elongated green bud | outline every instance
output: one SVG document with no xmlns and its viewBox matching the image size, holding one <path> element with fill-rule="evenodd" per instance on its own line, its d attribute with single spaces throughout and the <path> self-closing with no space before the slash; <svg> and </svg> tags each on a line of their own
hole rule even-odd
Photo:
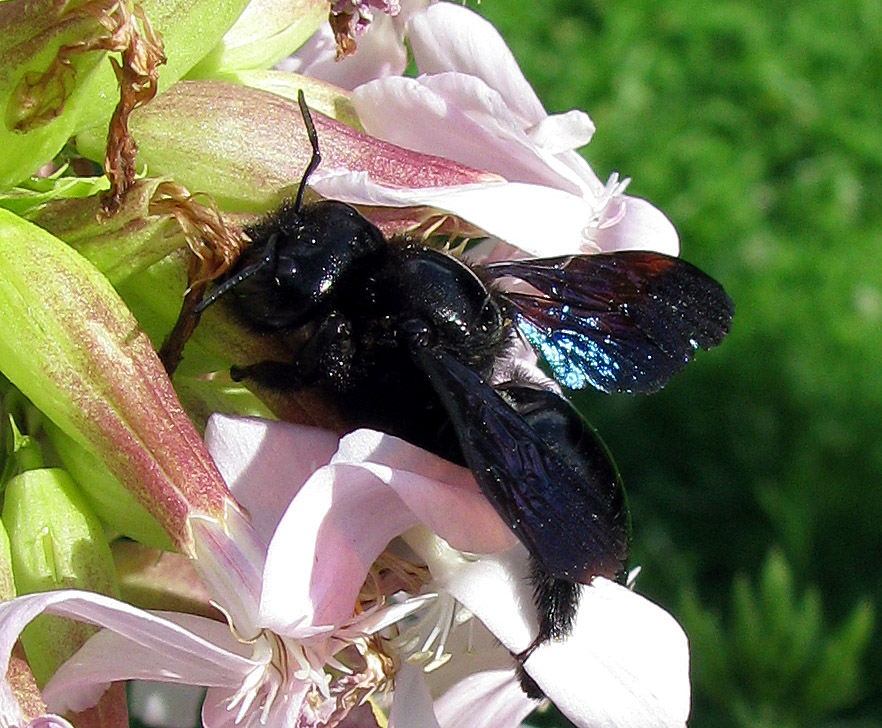
<svg viewBox="0 0 882 728">
<path fill-rule="evenodd" d="M 83 2 L 9 0 L 0 4 L 0 140 L 0 188 L 10 186 L 52 158 L 75 130 L 77 110 L 88 94 L 91 77 L 103 58 L 103 54 L 87 48 L 85 44 L 107 32 L 95 16 L 83 11 Z"/>
<path fill-rule="evenodd" d="M 6 678 L 26 718 L 31 719 L 47 713 L 46 708 L 32 671 L 20 643 L 18 643 L 12 654 Z M 12 565 L 12 557 L 9 539 L 2 521 L 0 521 L 0 601 L 8 601 L 16 596 Z"/>
<path fill-rule="evenodd" d="M 280 191 L 298 185 L 311 155 L 311 147 L 297 102 L 277 95 L 218 81 L 184 81 L 131 114 L 131 129 L 139 145 L 138 163 L 146 164 L 152 174 L 168 174 L 189 189 L 210 194 L 224 210 L 263 211 L 280 202 Z M 397 187 L 429 187 L 483 182 L 500 178 L 439 157 L 422 154 L 391 145 L 317 113 L 313 115 L 322 154 L 323 171 L 364 172 L 376 183 Z M 100 138 L 81 133 L 77 139 L 78 148 L 88 156 L 101 156 Z"/>
<path fill-rule="evenodd" d="M 227 32 L 222 39 L 187 75 L 191 78 L 214 77 L 217 73 L 232 70 L 269 68 L 292 53 L 308 39 L 328 17 L 329 9 L 328 0 L 251 0 L 237 21 Z"/>
<path fill-rule="evenodd" d="M 348 94 L 337 87 L 313 78 L 283 71 L 271 70 L 238 70 L 234 71 L 223 71 L 213 74 L 213 79 L 271 93 L 296 102 L 301 88 L 309 102 L 310 108 L 359 131 L 364 130 Z"/>
<path fill-rule="evenodd" d="M 66 472 L 59 469 L 36 469 L 17 475 L 7 486 L 2 517 L 11 532 L 10 548 L 17 591 L 22 594 L 66 588 L 84 589 L 118 597 L 119 593 L 114 562 L 101 525 Z M 59 666 L 76 652 L 98 628 L 79 622 L 46 615 L 39 617 L 26 627 L 21 638 L 28 661 L 38 685 L 43 685 Z M 82 714 L 75 722 L 83 727 L 122 728 L 128 725 L 125 690 L 119 684 L 104 694 L 97 705 Z"/>
<path fill-rule="evenodd" d="M 179 404 L 167 376 L 147 338 L 108 281 L 82 257 L 46 231 L 0 209 L 0 371 L 69 436 L 99 457 L 112 473 L 159 522 L 185 554 L 192 551 L 192 536 L 186 518 L 194 512 L 221 519 L 231 497 L 194 427 Z"/>
<path fill-rule="evenodd" d="M 54 448 L 66 470 L 77 484 L 90 507 L 98 517 L 114 530 L 127 537 L 162 550 L 172 549 L 173 545 L 169 536 L 155 519 L 113 475 L 99 459 L 49 421 L 44 426 Z"/>
<path fill-rule="evenodd" d="M 21 594 L 65 588 L 81 588 L 117 596 L 113 559 L 101 526 L 66 471 L 46 468 L 23 472 L 7 484 L 2 516 L 9 535 L 13 570 L 17 592 Z M 39 684 L 44 684 L 58 666 L 66 659 L 95 631 L 94 627 L 54 617 L 41 617 L 25 630 L 22 639 L 31 666 Z"/>
<path fill-rule="evenodd" d="M 184 237 L 172 216 L 151 214 L 150 203 L 165 180 L 153 178 L 140 180 L 131 188 L 119 210 L 107 219 L 102 216 L 102 202 L 98 196 L 55 200 L 44 205 L 29 217 L 32 221 L 75 248 L 115 284 L 141 270 L 145 269 L 172 251 L 185 245 Z"/>
<path fill-rule="evenodd" d="M 0 601 L 8 601 L 16 596 L 15 586 L 12 568 L 12 559 L 8 535 L 3 523 L 0 521 Z"/>
</svg>

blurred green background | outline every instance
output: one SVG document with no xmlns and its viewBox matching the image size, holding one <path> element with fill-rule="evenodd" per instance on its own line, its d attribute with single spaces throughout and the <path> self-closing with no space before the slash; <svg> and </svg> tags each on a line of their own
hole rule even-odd
<svg viewBox="0 0 882 728">
<path fill-rule="evenodd" d="M 674 612 L 690 634 L 693 652 L 693 727 L 768 726 L 882 727 L 882 325 L 882 2 L 701 2 L 681 0 L 611 3 L 588 0 L 484 0 L 476 9 L 500 28 L 549 111 L 588 110 L 599 130 L 584 152 L 602 179 L 615 169 L 634 180 L 628 192 L 648 198 L 667 213 L 680 231 L 683 256 L 723 282 L 737 306 L 733 332 L 720 349 L 705 354 L 658 395 L 631 398 L 586 395 L 578 401 L 612 448 L 630 491 L 635 533 L 634 562 L 644 565 L 638 588 Z M 559 725 L 562 719 L 547 715 L 543 725 Z"/>
</svg>

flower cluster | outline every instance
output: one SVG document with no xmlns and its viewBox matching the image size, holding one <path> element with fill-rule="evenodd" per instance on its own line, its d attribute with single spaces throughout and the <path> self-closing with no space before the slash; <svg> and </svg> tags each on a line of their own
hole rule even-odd
<svg viewBox="0 0 882 728">
<path fill-rule="evenodd" d="M 294 97 L 303 88 L 314 114 L 323 160 L 308 180 L 314 193 L 355 205 L 384 232 L 482 238 L 467 254 L 485 261 L 648 248 L 676 256 L 677 234 L 660 210 L 626 193 L 627 178 L 599 179 L 578 152 L 595 130 L 586 113 L 547 114 L 497 31 L 459 3 L 304 0 L 282 10 L 267 0 L 118 3 L 99 0 L 58 11 L 51 2 L 1 2 L 0 101 L 22 124 L 0 130 L 5 152 L 0 164 L 0 391 L 11 428 L 1 479 L 5 488 L 0 551 L 0 726 L 125 725 L 124 680 L 150 680 L 206 687 L 204 726 L 516 726 L 548 698 L 578 727 L 684 726 L 689 712 L 688 645 L 674 618 L 624 585 L 599 577 L 582 586 L 579 611 L 568 638 L 533 644 L 538 625 L 530 581 L 529 554 L 482 493 L 470 471 L 389 435 L 363 428 L 339 437 L 327 415 L 309 401 L 261 391 L 262 399 L 225 376 L 231 365 L 284 357 L 286 343 L 249 332 L 219 308 L 206 311 L 172 383 L 155 352 L 176 320 L 181 297 L 224 270 L 241 245 L 241 221 L 273 206 L 303 175 L 311 150 Z M 105 163 L 106 177 L 90 177 L 90 158 Z M 321 411 L 323 427 L 279 422 L 279 415 L 315 423 Z M 420 75 L 404 76 L 408 46 Z M 529 679 L 546 698 L 529 697 L 520 686 Z M 61 467 L 44 467 L 41 451 L 48 449 Z"/>
</svg>

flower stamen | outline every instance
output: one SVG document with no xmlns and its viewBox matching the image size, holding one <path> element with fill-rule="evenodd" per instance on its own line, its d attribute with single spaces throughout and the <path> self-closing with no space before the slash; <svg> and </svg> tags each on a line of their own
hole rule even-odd
<svg viewBox="0 0 882 728">
<path fill-rule="evenodd" d="M 251 659 L 255 662 L 255 666 L 245 676 L 239 688 L 231 697 L 227 703 L 226 710 L 230 712 L 238 708 L 234 722 L 238 725 L 247 717 L 246 725 L 250 725 L 256 716 L 261 725 L 266 725 L 271 710 L 287 678 L 287 649 L 281 637 L 268 630 L 263 630 L 253 642 L 254 648 Z M 252 713 L 251 708 L 259 698 L 259 714 Z"/>
<path fill-rule="evenodd" d="M 432 672 L 448 662 L 452 655 L 446 649 L 447 643 L 455 628 L 471 618 L 471 614 L 466 610 L 448 593 L 436 594 L 432 604 L 413 626 L 404 632 L 392 643 L 404 654 L 410 653 L 405 659 L 411 664 L 422 664 L 424 672 Z M 423 644 L 418 650 L 414 649 L 419 643 Z"/>
<path fill-rule="evenodd" d="M 612 227 L 621 221 L 626 213 L 626 204 L 622 196 L 626 188 L 632 182 L 630 178 L 620 179 L 618 172 L 613 172 L 598 195 L 586 225 L 582 230 L 583 248 L 590 252 L 601 252 L 595 242 L 598 231 Z M 609 210 L 615 201 L 616 205 L 611 215 Z"/>
</svg>

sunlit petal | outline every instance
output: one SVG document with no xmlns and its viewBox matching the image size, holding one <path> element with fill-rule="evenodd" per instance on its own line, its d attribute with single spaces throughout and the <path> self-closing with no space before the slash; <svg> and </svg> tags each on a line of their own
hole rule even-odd
<svg viewBox="0 0 882 728">
<path fill-rule="evenodd" d="M 530 137 L 498 92 L 476 77 L 458 73 L 444 73 L 415 79 L 391 77 L 360 86 L 353 91 L 352 101 L 366 132 L 405 148 L 454 160 L 462 164 L 496 173 L 513 182 L 527 182 L 561 188 L 574 194 L 581 194 L 585 187 L 576 174 Z M 558 145 L 571 141 L 572 124 L 565 125 L 569 137 L 553 142 Z M 543 141 L 549 143 L 546 130 Z"/>
<path fill-rule="evenodd" d="M 374 183 L 364 173 L 325 174 L 318 170 L 313 178 L 313 185 L 321 194 L 355 204 L 365 204 L 393 206 L 427 205 L 456 215 L 529 255 L 548 257 L 585 252 L 594 248 L 589 236 L 593 208 L 581 197 L 548 187 L 515 183 L 439 187 L 421 190 L 380 186 Z"/>
<path fill-rule="evenodd" d="M 572 635 L 564 642 L 548 642 L 537 648 L 525 665 L 528 672 L 548 696 L 576 725 L 588 728 L 616 728 L 623 725 L 634 725 L 667 728 L 684 726 L 690 710 L 689 655 L 686 635 L 670 614 L 630 589 L 597 577 L 591 585 L 583 588 L 579 611 Z"/>
<path fill-rule="evenodd" d="M 528 715 L 539 706 L 539 702 L 525 696 L 513 670 L 509 669 L 477 672 L 465 678 L 445 692 L 433 705 L 440 728 L 517 728 Z"/>
<path fill-rule="evenodd" d="M 505 42 L 493 26 L 471 10 L 453 3 L 438 3 L 412 18 L 408 26 L 411 45 L 418 68 L 421 73 L 441 73 L 447 71 L 455 71 L 478 77 L 501 94 L 507 106 L 522 118 L 525 126 L 531 126 L 543 120 L 547 114 Z"/>
<path fill-rule="evenodd" d="M 109 628 L 146 654 L 156 654 L 146 669 L 155 677 L 186 676 L 185 682 L 192 682 L 193 677 L 235 684 L 249 664 L 248 660 L 226 650 L 171 621 L 104 596 L 88 592 L 70 591 L 30 594 L 0 605 L 0 653 L 7 661 L 13 645 L 26 624 L 41 613 L 54 614 Z M 129 662 L 131 671 L 141 670 L 133 661 L 127 659 L 131 653 L 122 650 L 114 654 L 98 650 L 96 659 L 102 661 L 91 668 L 77 664 L 80 652 L 58 670 L 42 692 L 47 704 L 54 712 L 85 709 L 94 703 L 113 678 L 111 669 L 104 669 L 103 660 Z M 0 685 L 0 698 L 8 699 L 9 686 L 4 680 Z M 95 636 L 104 640 L 105 631 Z"/>
<path fill-rule="evenodd" d="M 601 249 L 606 252 L 631 249 L 650 250 L 675 256 L 679 253 L 679 237 L 673 224 L 664 213 L 646 200 L 630 196 L 622 196 L 617 203 L 624 205 L 623 218 L 616 224 L 607 226 L 601 225 L 596 234 L 596 242 Z"/>
<path fill-rule="evenodd" d="M 326 81 L 342 88 L 350 90 L 361 84 L 374 79 L 403 73 L 407 62 L 406 49 L 390 16 L 378 13 L 365 34 L 359 36 L 357 53 L 338 61 L 336 43 L 330 25 L 325 24 L 292 56 L 278 64 L 279 68 Z"/>
<path fill-rule="evenodd" d="M 434 714 L 432 699 L 423 678 L 422 669 L 404 663 L 396 679 L 396 690 L 389 718 L 389 728 L 441 728 Z"/>
<path fill-rule="evenodd" d="M 251 516 L 254 527 L 268 543 L 282 515 L 296 492 L 313 472 L 329 462 L 337 447 L 338 439 L 333 433 L 317 428 L 252 418 L 231 417 L 215 413 L 209 420 L 205 432 L 206 446 L 238 502 L 244 506 Z"/>
<path fill-rule="evenodd" d="M 394 537 L 423 521 L 461 547 L 472 551 L 495 550 L 512 545 L 514 537 L 478 490 L 470 473 L 399 439 L 369 430 L 358 430 L 342 440 L 339 451 L 329 466 L 319 469 L 300 490 L 282 520 L 270 546 L 261 601 L 260 621 L 284 634 L 307 634 L 324 625 L 339 625 L 350 616 L 355 599 L 371 564 Z"/>
</svg>

